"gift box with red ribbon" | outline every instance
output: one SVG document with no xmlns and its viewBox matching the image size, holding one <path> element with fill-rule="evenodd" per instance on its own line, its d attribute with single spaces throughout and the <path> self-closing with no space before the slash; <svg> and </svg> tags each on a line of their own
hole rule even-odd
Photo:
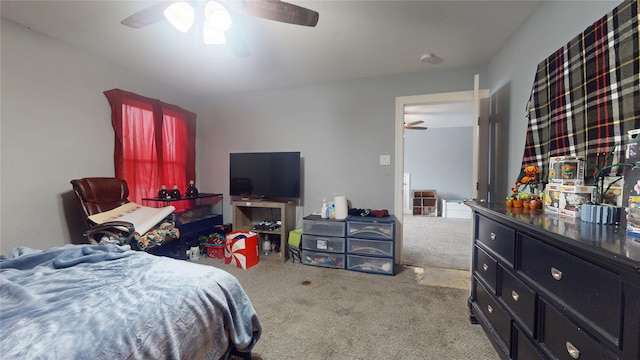
<svg viewBox="0 0 640 360">
<path fill-rule="evenodd" d="M 258 262 L 258 254 L 259 250 L 258 245 L 258 237 L 257 233 L 242 231 L 237 231 L 225 234 L 225 263 L 229 264 L 233 262 L 238 268 L 247 269 L 257 264 Z"/>
</svg>

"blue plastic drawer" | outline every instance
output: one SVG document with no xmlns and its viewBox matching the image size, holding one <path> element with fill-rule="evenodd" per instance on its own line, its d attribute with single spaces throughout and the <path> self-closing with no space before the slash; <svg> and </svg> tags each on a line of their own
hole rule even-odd
<svg viewBox="0 0 640 360">
<path fill-rule="evenodd" d="M 380 274 L 389 275 L 394 275 L 395 273 L 393 258 L 384 258 L 370 257 L 355 255 L 347 255 L 347 269 L 350 270 L 363 272 Z"/>
<path fill-rule="evenodd" d="M 302 263 L 308 265 L 334 268 L 338 268 L 345 269 L 345 255 L 337 253 L 328 253 L 312 251 L 302 249 Z"/>
<path fill-rule="evenodd" d="M 395 222 L 383 221 L 379 222 L 375 221 L 353 221 L 349 220 L 347 223 L 347 236 L 370 239 L 394 240 Z"/>
<path fill-rule="evenodd" d="M 320 251 L 325 252 L 330 252 L 345 253 L 345 238 L 332 237 L 322 236 L 303 234 L 302 239 L 302 248 L 308 250 Z"/>
<path fill-rule="evenodd" d="M 351 254 L 373 255 L 376 256 L 393 257 L 394 243 L 390 241 L 381 240 L 369 240 L 352 238 L 348 238 L 347 247 L 347 252 Z"/>
<path fill-rule="evenodd" d="M 332 220 L 322 219 L 318 216 L 309 216 L 304 218 L 303 223 L 303 234 L 317 235 L 321 236 L 344 237 L 345 235 L 345 222 Z"/>
</svg>

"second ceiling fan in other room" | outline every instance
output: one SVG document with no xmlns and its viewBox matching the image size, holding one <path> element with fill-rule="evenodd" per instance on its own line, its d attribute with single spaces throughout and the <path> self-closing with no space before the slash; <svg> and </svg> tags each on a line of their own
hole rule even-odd
<svg viewBox="0 0 640 360">
<path fill-rule="evenodd" d="M 120 22 L 126 26 L 133 28 L 141 28 L 165 20 L 169 21 L 174 27 L 183 32 L 189 31 L 196 18 L 202 19 L 202 28 L 195 31 L 202 31 L 205 42 L 211 44 L 227 44 L 234 53 L 240 58 L 247 57 L 250 53 L 239 31 L 232 26 L 233 19 L 245 15 L 296 25 L 315 27 L 319 18 L 318 12 L 278 0 L 233 0 L 199 1 L 163 1 L 139 11 Z"/>
<path fill-rule="evenodd" d="M 424 121 L 420 120 L 417 121 L 407 122 L 404 123 L 404 128 L 408 130 L 424 130 L 428 129 L 428 127 L 420 126 L 415 126 L 424 123 Z"/>
</svg>

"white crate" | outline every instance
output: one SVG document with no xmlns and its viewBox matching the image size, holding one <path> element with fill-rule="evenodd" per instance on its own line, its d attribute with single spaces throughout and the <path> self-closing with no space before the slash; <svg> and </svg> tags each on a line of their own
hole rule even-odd
<svg viewBox="0 0 640 360">
<path fill-rule="evenodd" d="M 471 219 L 471 208 L 464 204 L 463 200 L 442 200 L 442 217 L 450 218 Z"/>
</svg>

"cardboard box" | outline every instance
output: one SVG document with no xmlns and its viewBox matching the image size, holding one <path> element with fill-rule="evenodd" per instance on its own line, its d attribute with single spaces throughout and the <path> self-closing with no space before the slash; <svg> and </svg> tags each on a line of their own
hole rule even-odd
<svg viewBox="0 0 640 360">
<path fill-rule="evenodd" d="M 257 233 L 242 231 L 237 231 L 226 234 L 225 241 L 225 263 L 229 264 L 233 262 L 238 267 L 244 269 L 248 269 L 258 263 L 259 256 L 258 239 Z"/>
<path fill-rule="evenodd" d="M 627 200 L 627 212 L 626 216 L 627 222 L 627 233 L 636 236 L 640 235 L 640 167 L 634 167 L 628 173 L 625 179 L 624 192 L 624 196 Z"/>
<path fill-rule="evenodd" d="M 552 184 L 550 183 L 545 186 L 544 206 L 545 212 L 550 213 L 557 214 L 559 213 L 560 191 L 560 184 Z"/>
<path fill-rule="evenodd" d="M 555 183 L 563 185 L 584 185 L 585 163 L 583 157 L 573 156 L 560 156 L 556 157 L 551 157 L 549 163 L 548 183 Z"/>
<path fill-rule="evenodd" d="M 580 217 L 582 213 L 580 213 L 582 204 L 591 203 L 593 199 L 595 188 L 594 186 L 574 186 L 562 185 L 560 188 L 560 197 L 558 202 L 559 206 L 558 207 L 560 215 L 575 217 Z"/>
<path fill-rule="evenodd" d="M 605 192 L 601 197 L 602 201 L 600 202 L 603 204 L 618 206 L 623 206 L 623 196 L 624 180 L 622 177 L 614 176 L 608 176 L 604 178 L 603 187 L 603 191 Z"/>
<path fill-rule="evenodd" d="M 634 164 L 640 160 L 640 129 L 636 129 L 632 130 L 629 130 L 627 136 L 625 152 L 625 162 Z"/>
</svg>

